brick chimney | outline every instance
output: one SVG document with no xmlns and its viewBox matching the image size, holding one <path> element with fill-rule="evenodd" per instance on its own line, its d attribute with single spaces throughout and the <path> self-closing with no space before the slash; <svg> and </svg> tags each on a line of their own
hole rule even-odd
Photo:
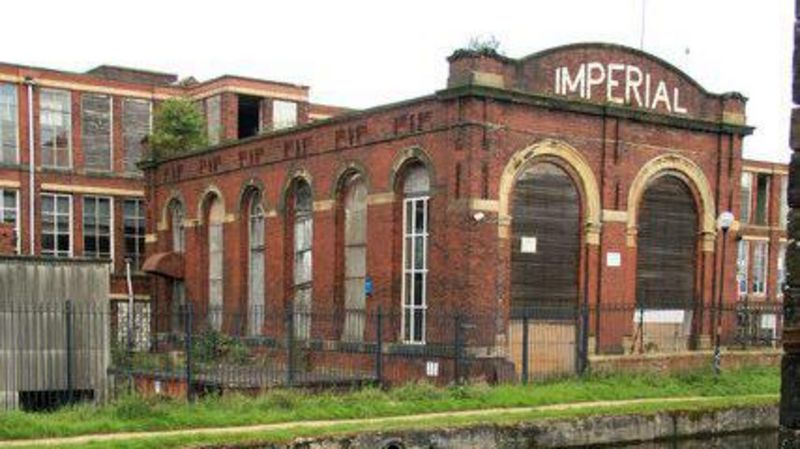
<svg viewBox="0 0 800 449">
<path fill-rule="evenodd" d="M 493 51 L 462 50 L 455 51 L 448 59 L 449 67 L 448 88 L 470 85 L 478 85 L 499 88 L 511 87 L 510 79 L 513 73 L 514 60 L 503 56 Z"/>
</svg>

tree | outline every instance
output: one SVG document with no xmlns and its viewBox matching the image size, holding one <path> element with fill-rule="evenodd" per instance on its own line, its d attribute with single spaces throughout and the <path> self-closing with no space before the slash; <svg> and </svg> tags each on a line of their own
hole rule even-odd
<svg viewBox="0 0 800 449">
<path fill-rule="evenodd" d="M 164 101 L 158 108 L 154 117 L 154 126 L 149 141 L 150 148 L 154 157 L 159 158 L 185 153 L 207 146 L 206 125 L 205 118 L 199 109 L 192 101 L 181 98 L 171 98 Z"/>
</svg>

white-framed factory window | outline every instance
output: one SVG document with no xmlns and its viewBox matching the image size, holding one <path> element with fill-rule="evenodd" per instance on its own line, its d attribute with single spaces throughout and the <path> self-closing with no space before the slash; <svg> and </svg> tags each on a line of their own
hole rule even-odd
<svg viewBox="0 0 800 449">
<path fill-rule="evenodd" d="M 744 240 L 740 240 L 737 245 L 737 278 L 738 292 L 739 296 L 747 295 L 748 291 L 749 275 L 748 277 L 749 261 L 749 254 L 750 246 L 748 241 Z"/>
<path fill-rule="evenodd" d="M 42 166 L 56 168 L 72 168 L 72 119 L 71 96 L 70 91 L 49 89 L 42 89 L 40 93 L 39 136 L 39 142 Z"/>
<path fill-rule="evenodd" d="M 0 83 L 0 163 L 11 164 L 19 163 L 19 141 L 18 118 L 18 98 L 16 85 L 7 83 Z"/>
<path fill-rule="evenodd" d="M 83 218 L 83 240 L 84 256 L 94 258 L 113 259 L 113 200 L 111 197 L 89 196 L 84 196 L 82 212 Z"/>
<path fill-rule="evenodd" d="M 766 294 L 767 281 L 768 277 L 768 241 L 757 240 L 752 242 L 753 246 L 752 280 L 752 294 L 762 295 Z"/>
<path fill-rule="evenodd" d="M 403 187 L 403 278 L 401 295 L 403 303 L 402 326 L 402 340 L 407 343 L 421 344 L 426 342 L 427 286 L 428 267 L 429 211 L 430 180 L 427 169 L 419 163 L 408 168 L 405 177 Z"/>
<path fill-rule="evenodd" d="M 46 256 L 63 257 L 71 257 L 73 253 L 73 233 L 72 229 L 73 211 L 72 196 L 68 194 L 42 193 L 40 199 L 41 224 L 40 228 L 41 236 L 41 253 Z"/>
<path fill-rule="evenodd" d="M 17 190 L 7 189 L 0 189 L 0 196 L 2 196 L 2 203 L 0 203 L 0 220 L 1 222 L 13 225 L 15 242 L 15 249 L 17 254 L 21 254 L 21 235 L 19 209 L 19 193 Z"/>
</svg>

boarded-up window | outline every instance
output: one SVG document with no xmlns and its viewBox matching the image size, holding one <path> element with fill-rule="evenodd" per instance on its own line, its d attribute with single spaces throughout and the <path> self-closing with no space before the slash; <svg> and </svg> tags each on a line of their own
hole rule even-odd
<svg viewBox="0 0 800 449">
<path fill-rule="evenodd" d="M 174 199 L 170 204 L 169 208 L 171 232 L 172 236 L 172 247 L 174 252 L 183 253 L 185 249 L 184 209 L 182 203 Z"/>
<path fill-rule="evenodd" d="M 402 287 L 403 309 L 403 341 L 410 343 L 425 343 L 426 330 L 428 255 L 428 210 L 430 183 L 428 172 L 424 166 L 418 164 L 409 167 L 405 175 L 403 187 L 404 200 L 403 205 L 403 280 Z"/>
<path fill-rule="evenodd" d="M 698 216 L 693 195 L 686 184 L 679 178 L 667 175 L 656 179 L 646 190 L 641 201 L 638 222 L 637 259 L 637 275 L 636 294 L 639 304 L 648 309 L 687 309 L 694 300 L 695 270 Z"/>
<path fill-rule="evenodd" d="M 743 172 L 741 176 L 740 211 L 740 221 L 743 223 L 749 223 L 750 221 L 752 197 L 752 173 L 747 172 Z"/>
<path fill-rule="evenodd" d="M 294 224 L 293 228 L 294 234 L 294 291 L 295 333 L 297 338 L 306 339 L 310 337 L 312 295 L 313 291 L 313 268 L 312 264 L 313 234 L 313 199 L 310 186 L 303 181 L 297 181 L 295 185 L 294 198 Z"/>
<path fill-rule="evenodd" d="M 265 293 L 264 289 L 265 263 L 265 215 L 260 192 L 255 191 L 251 194 L 249 206 L 248 239 L 249 254 L 248 261 L 248 295 L 248 334 L 252 336 L 261 334 L 264 318 Z"/>
<path fill-rule="evenodd" d="M 2 203 L 0 203 L 0 220 L 4 223 L 13 225 L 14 229 L 15 247 L 17 253 L 20 253 L 21 245 L 19 215 L 19 199 L 18 191 L 12 190 L 0 189 L 0 196 L 2 196 Z"/>
<path fill-rule="evenodd" d="M 205 99 L 205 106 L 208 143 L 211 145 L 215 145 L 220 142 L 221 132 L 221 98 L 219 94 Z"/>
<path fill-rule="evenodd" d="M 83 199 L 83 236 L 84 254 L 86 257 L 99 258 L 112 258 L 111 241 L 112 217 L 111 211 L 112 209 L 112 199 L 108 197 L 85 196 Z"/>
<path fill-rule="evenodd" d="M 212 329 L 217 330 L 221 330 L 222 323 L 223 303 L 223 232 L 224 210 L 221 199 L 215 195 L 210 201 L 208 209 L 208 263 L 209 289 L 208 322 Z"/>
<path fill-rule="evenodd" d="M 737 247 L 738 252 L 737 257 L 737 277 L 738 291 L 739 295 L 746 295 L 748 292 L 748 286 L 749 278 L 748 274 L 749 266 L 749 251 L 750 249 L 749 242 L 745 240 L 739 240 Z"/>
<path fill-rule="evenodd" d="M 63 257 L 70 257 L 72 248 L 71 239 L 72 207 L 72 197 L 69 195 L 42 193 L 40 202 L 41 212 L 41 253 L 46 256 Z"/>
<path fill-rule="evenodd" d="M 18 163 L 18 105 L 17 90 L 15 85 L 11 84 L 0 83 L 0 163 Z"/>
<path fill-rule="evenodd" d="M 60 90 L 42 89 L 40 95 L 40 137 L 39 141 L 42 165 L 47 167 L 70 168 L 72 143 L 71 128 L 71 99 L 70 92 Z"/>
<path fill-rule="evenodd" d="M 273 103 L 273 112 L 272 117 L 273 125 L 273 129 L 281 129 L 295 126 L 297 123 L 297 103 L 288 101 L 274 100 Z"/>
<path fill-rule="evenodd" d="M 81 132 L 83 149 L 85 157 L 85 165 L 87 169 L 101 171 L 110 171 L 112 167 L 112 112 L 112 99 L 105 95 L 81 94 Z"/>
<path fill-rule="evenodd" d="M 538 163 L 529 167 L 518 176 L 513 190 L 512 215 L 511 263 L 512 307 L 513 313 L 530 315 L 538 318 L 569 319 L 578 302 L 578 269 L 580 254 L 580 197 L 574 181 L 561 167 L 551 163 Z"/>
<path fill-rule="evenodd" d="M 139 199 L 126 199 L 123 203 L 123 215 L 124 253 L 125 257 L 131 259 L 131 265 L 133 269 L 140 269 L 143 261 L 145 246 L 145 215 L 144 211 L 143 200 Z"/>
<path fill-rule="evenodd" d="M 755 294 L 762 295 L 766 293 L 766 286 L 768 271 L 768 241 L 753 241 L 752 288 L 752 293 Z"/>
<path fill-rule="evenodd" d="M 367 244 L 367 188 L 362 176 L 356 175 L 350 178 L 345 186 L 344 199 L 344 270 L 345 317 L 344 339 L 350 341 L 359 341 L 363 339 L 365 322 L 366 293 L 365 289 Z"/>
<path fill-rule="evenodd" d="M 124 151 L 123 162 L 124 168 L 126 172 L 139 172 L 138 167 L 136 165 L 142 158 L 144 146 L 144 142 L 151 130 L 151 113 L 152 109 L 149 101 L 130 99 L 124 99 L 122 105 L 122 127 Z"/>
</svg>

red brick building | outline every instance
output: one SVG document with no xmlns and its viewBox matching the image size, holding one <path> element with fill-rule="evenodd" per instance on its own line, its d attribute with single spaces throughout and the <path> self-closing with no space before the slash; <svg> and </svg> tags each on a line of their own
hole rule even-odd
<svg viewBox="0 0 800 449">
<path fill-rule="evenodd" d="M 134 290 L 137 300 L 148 301 L 150 294 L 147 277 L 139 270 L 144 259 L 147 204 L 145 200 L 143 175 L 136 165 L 141 159 L 152 124 L 153 113 L 161 101 L 171 97 L 187 97 L 202 106 L 208 119 L 208 138 L 213 142 L 234 140 L 276 128 L 328 117 L 341 110 L 309 103 L 308 87 L 227 75 L 203 82 L 189 79 L 179 81 L 176 75 L 110 66 L 102 66 L 80 73 L 0 63 L 0 220 L 14 228 L 14 245 L 18 254 L 85 258 L 107 258 L 113 260 L 111 300 L 126 298 L 124 258 L 132 257 L 134 266 Z"/>
<path fill-rule="evenodd" d="M 643 320 L 676 325 L 686 336 L 685 346 L 707 346 L 714 326 L 702 311 L 713 304 L 722 287 L 725 304 L 736 304 L 737 231 L 728 233 L 726 261 L 721 258 L 723 242 L 715 218 L 725 210 L 741 215 L 742 139 L 753 131 L 746 123 L 744 96 L 736 93 L 712 94 L 671 64 L 638 50 L 607 44 L 578 44 L 551 49 L 516 60 L 490 52 L 458 51 L 451 56 L 447 86 L 433 94 L 210 147 L 205 151 L 146 163 L 149 270 L 157 274 L 152 293 L 160 311 L 174 310 L 182 301 L 192 301 L 198 310 L 221 312 L 208 314 L 209 324 L 220 329 L 239 328 L 254 335 L 280 336 L 283 328 L 267 318 L 294 312 L 297 337 L 361 341 L 370 331 L 363 319 L 379 308 L 399 318 L 387 322 L 386 340 L 398 344 L 436 343 L 444 331 L 436 315 L 455 312 L 485 317 L 480 335 L 469 342 L 475 353 L 504 358 L 520 327 L 514 319 L 532 308 L 568 339 L 577 337 L 564 309 L 620 304 L 641 305 Z M 591 318 L 589 343 L 602 352 L 624 352 L 633 331 L 632 316 Z M 342 318 L 336 329 L 324 328 L 313 317 L 331 312 Z"/>
</svg>

